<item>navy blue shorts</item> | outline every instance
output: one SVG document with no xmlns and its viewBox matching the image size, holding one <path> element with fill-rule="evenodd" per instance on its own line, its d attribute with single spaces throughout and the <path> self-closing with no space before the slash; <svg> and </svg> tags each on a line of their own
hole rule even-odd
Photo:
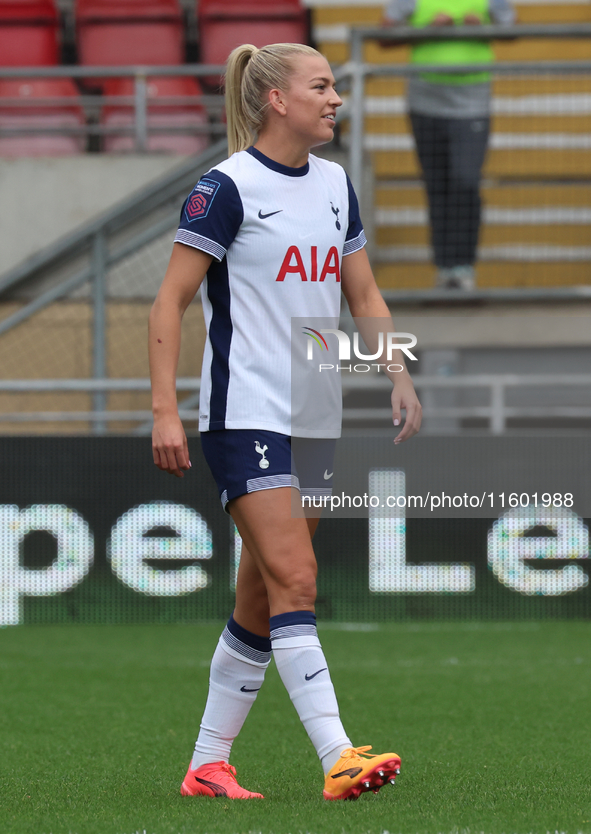
<svg viewBox="0 0 591 834">
<path fill-rule="evenodd" d="M 216 482 L 223 508 L 227 511 L 228 502 L 242 495 L 256 491 L 284 487 L 294 487 L 300 490 L 301 496 L 314 496 L 332 495 L 333 465 L 336 439 L 324 439 L 296 438 L 265 430 L 216 430 L 201 433 L 201 443 L 204 455 Z"/>
</svg>

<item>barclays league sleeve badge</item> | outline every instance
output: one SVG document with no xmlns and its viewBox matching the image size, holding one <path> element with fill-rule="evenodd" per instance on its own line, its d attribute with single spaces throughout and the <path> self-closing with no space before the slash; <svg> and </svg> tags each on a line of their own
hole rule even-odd
<svg viewBox="0 0 591 834">
<path fill-rule="evenodd" d="M 209 179 L 203 178 L 197 184 L 188 198 L 185 208 L 185 213 L 188 223 L 206 217 L 220 187 L 220 183 Z"/>
</svg>

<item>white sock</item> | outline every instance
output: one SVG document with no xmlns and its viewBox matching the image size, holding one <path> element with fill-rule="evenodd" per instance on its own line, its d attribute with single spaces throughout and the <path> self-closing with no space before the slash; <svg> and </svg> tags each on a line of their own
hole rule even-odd
<svg viewBox="0 0 591 834">
<path fill-rule="evenodd" d="M 340 720 L 338 705 L 326 660 L 317 636 L 315 615 L 311 612 L 299 611 L 274 616 L 270 618 L 271 638 L 276 665 L 283 682 L 321 761 L 325 775 L 339 759 L 342 750 L 352 746 Z"/>
<path fill-rule="evenodd" d="M 265 673 L 271 658 L 271 645 L 269 639 L 255 635 L 238 625 L 231 617 L 219 640 L 210 668 L 209 692 L 191 764 L 192 770 L 208 763 L 222 761 L 228 762 L 233 741 L 241 729 L 263 683 Z"/>
</svg>

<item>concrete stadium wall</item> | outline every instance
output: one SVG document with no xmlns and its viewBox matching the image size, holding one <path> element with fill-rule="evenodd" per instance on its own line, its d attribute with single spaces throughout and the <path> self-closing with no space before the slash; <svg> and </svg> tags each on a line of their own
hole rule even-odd
<svg viewBox="0 0 591 834">
<path fill-rule="evenodd" d="M 185 157 L 151 154 L 147 155 L 85 155 L 63 158 L 0 159 L 0 275 L 23 260 L 113 205 L 180 164 Z"/>
</svg>

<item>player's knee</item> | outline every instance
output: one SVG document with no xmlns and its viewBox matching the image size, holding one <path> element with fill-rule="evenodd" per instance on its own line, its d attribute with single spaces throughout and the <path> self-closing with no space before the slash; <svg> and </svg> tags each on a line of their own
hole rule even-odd
<svg viewBox="0 0 591 834">
<path fill-rule="evenodd" d="M 293 610 L 304 610 L 313 607 L 317 597 L 316 580 L 314 572 L 310 571 L 305 573 L 295 575 L 289 585 L 288 593 L 293 605 Z"/>
</svg>

